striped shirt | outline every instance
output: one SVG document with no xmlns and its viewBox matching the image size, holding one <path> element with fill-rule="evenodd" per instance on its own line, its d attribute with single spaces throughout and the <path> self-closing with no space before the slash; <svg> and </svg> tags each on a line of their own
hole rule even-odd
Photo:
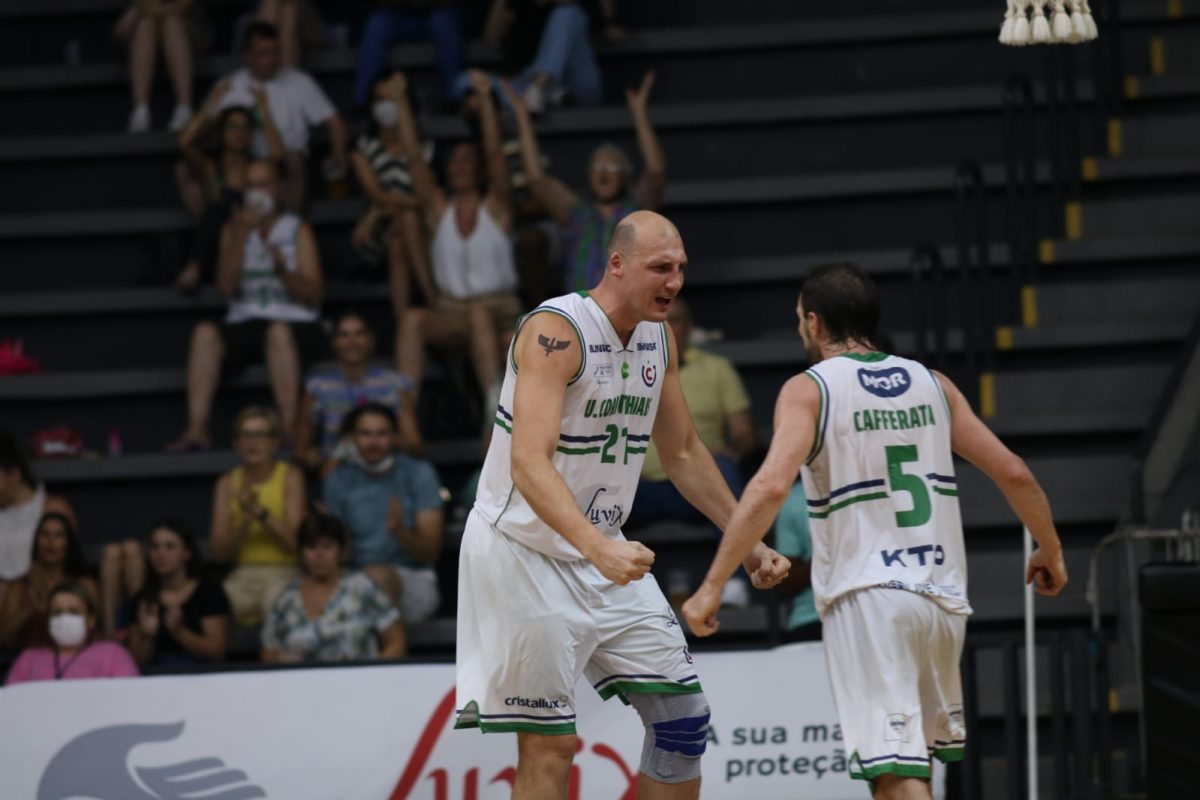
<svg viewBox="0 0 1200 800">
<path fill-rule="evenodd" d="M 606 246 L 614 228 L 623 218 L 639 208 L 633 200 L 626 200 L 619 204 L 610 216 L 605 216 L 596 204 L 589 202 L 579 202 L 571 211 L 564 233 L 565 280 L 564 289 L 568 292 L 584 291 L 599 284 L 604 272 L 607 261 Z"/>
<path fill-rule="evenodd" d="M 406 377 L 389 369 L 376 367 L 370 368 L 359 382 L 351 384 L 339 368 L 335 367 L 312 375 L 306 383 L 305 390 L 314 399 L 312 415 L 314 424 L 321 432 L 321 448 L 324 455 L 329 456 L 338 443 L 341 424 L 346 415 L 356 408 L 370 402 L 381 403 L 399 414 L 403 406 L 401 393 L 413 390 L 412 382 Z"/>
<path fill-rule="evenodd" d="M 379 137 L 363 133 L 356 142 L 356 149 L 366 160 L 379 181 L 384 191 L 412 194 L 414 190 L 406 156 L 390 152 Z M 424 154 L 427 161 L 432 158 L 433 144 L 427 142 L 424 146 Z"/>
</svg>

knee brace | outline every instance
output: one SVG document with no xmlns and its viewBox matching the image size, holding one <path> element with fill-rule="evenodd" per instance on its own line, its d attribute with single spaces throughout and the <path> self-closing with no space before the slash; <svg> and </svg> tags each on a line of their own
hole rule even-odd
<svg viewBox="0 0 1200 800">
<path fill-rule="evenodd" d="M 701 774 L 700 759 L 706 748 L 710 710 L 704 694 L 629 693 L 628 700 L 641 717 L 646 731 L 640 767 L 641 771 L 654 780 L 664 783 L 680 783 L 699 778 Z"/>
</svg>

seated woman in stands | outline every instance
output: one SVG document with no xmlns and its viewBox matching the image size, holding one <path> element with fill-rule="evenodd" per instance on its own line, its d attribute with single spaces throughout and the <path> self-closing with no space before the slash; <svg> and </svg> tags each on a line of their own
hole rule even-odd
<svg viewBox="0 0 1200 800">
<path fill-rule="evenodd" d="M 62 497 L 48 493 L 45 486 L 35 481 L 27 455 L 12 432 L 0 429 L 0 603 L 13 582 L 25 576 L 31 569 L 31 555 L 40 520 L 46 512 L 58 512 L 66 516 L 73 525 L 77 524 L 75 514 L 69 503 Z"/>
<path fill-rule="evenodd" d="M 193 291 L 203 279 L 214 281 L 222 226 L 229 220 L 235 207 L 243 201 L 247 167 L 252 159 L 252 134 L 257 120 L 261 120 L 267 157 L 280 164 L 285 156 L 284 145 L 262 91 L 253 92 L 254 107 L 233 106 L 217 111 L 229 90 L 227 81 L 214 88 L 202 109 L 179 135 L 178 143 L 183 159 L 176 165 L 176 181 L 184 208 L 199 222 L 186 264 L 175 285 L 183 292 Z M 217 150 L 210 153 L 200 145 L 214 120 L 219 137 Z"/>
<path fill-rule="evenodd" d="M 279 418 L 274 410 L 252 405 L 237 414 L 233 428 L 234 446 L 242 463 L 218 479 L 214 492 L 209 543 L 210 555 L 214 561 L 235 564 L 224 585 L 237 624 L 259 626 L 278 592 L 296 575 L 296 531 L 304 512 L 305 500 L 304 478 L 300 469 L 278 458 L 281 431 Z"/>
<path fill-rule="evenodd" d="M 17 648 L 48 646 L 52 643 L 48 627 L 50 594 L 53 588 L 66 581 L 78 584 L 88 591 L 92 607 L 97 607 L 99 592 L 95 580 L 89 575 L 79 535 L 71 519 L 60 511 L 44 514 L 38 527 L 32 549 L 32 565 L 28 575 L 11 584 L 0 604 L 0 647 L 13 646 Z"/>
<path fill-rule="evenodd" d="M 145 585 L 133 600 L 131 617 L 135 620 L 129 630 L 129 647 L 138 663 L 144 667 L 185 667 L 204 662 L 219 662 L 225 658 L 230 605 L 222 586 L 202 575 L 200 557 L 192 532 L 179 521 L 165 521 L 152 528 L 147 543 L 148 552 Z"/>
<path fill-rule="evenodd" d="M 82 583 L 69 581 L 56 585 L 49 593 L 49 615 L 46 621 L 48 644 L 28 647 L 18 656 L 8 675 L 7 684 L 37 681 L 138 676 L 138 669 L 129 653 L 117 643 L 98 640 L 96 608 L 92 593 Z"/>
<path fill-rule="evenodd" d="M 306 517 L 299 530 L 301 577 L 289 584 L 276 599 L 262 631 L 262 661 L 267 662 L 328 662 L 379 658 L 388 659 L 404 657 L 406 651 L 406 637 L 400 613 L 380 588 L 365 573 L 343 570 L 342 563 L 347 552 L 348 536 L 345 525 L 335 516 L 315 511 Z"/>
</svg>

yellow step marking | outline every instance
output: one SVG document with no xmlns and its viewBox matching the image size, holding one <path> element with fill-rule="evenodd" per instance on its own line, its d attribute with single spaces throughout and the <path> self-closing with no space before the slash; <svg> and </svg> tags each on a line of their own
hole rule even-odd
<svg viewBox="0 0 1200 800">
<path fill-rule="evenodd" d="M 1083 234 L 1083 228 L 1082 205 L 1077 201 L 1072 201 L 1065 204 L 1065 216 L 1066 238 L 1069 240 L 1078 240 L 1082 238 Z"/>
<path fill-rule="evenodd" d="M 1037 327 L 1038 323 L 1038 307 L 1036 295 L 1036 287 L 1032 285 L 1022 286 L 1021 296 L 1022 323 L 1024 327 L 1029 328 Z"/>
<path fill-rule="evenodd" d="M 1083 157 L 1081 165 L 1081 171 L 1082 179 L 1086 181 L 1095 181 L 1099 179 L 1099 169 L 1098 160 L 1093 157 Z"/>
<path fill-rule="evenodd" d="M 1121 157 L 1123 150 L 1123 132 L 1121 120 L 1118 118 L 1110 118 L 1107 123 L 1107 147 L 1109 156 L 1114 158 Z"/>
<path fill-rule="evenodd" d="M 1165 40 L 1161 37 L 1153 37 L 1150 42 L 1150 66 L 1152 75 L 1156 76 L 1160 76 L 1164 75 L 1166 71 L 1165 64 Z"/>
<path fill-rule="evenodd" d="M 1182 0 L 1167 0 L 1167 17 L 1173 19 L 1179 19 L 1182 15 Z"/>
<path fill-rule="evenodd" d="M 995 416 L 996 412 L 995 396 L 994 375 L 991 373 L 984 373 L 980 375 L 980 415 L 985 418 L 991 418 Z"/>
<path fill-rule="evenodd" d="M 1135 76 L 1130 75 L 1125 77 L 1124 82 L 1124 93 L 1126 99 L 1133 100 L 1138 98 L 1140 93 L 1140 86 L 1139 79 Z"/>
<path fill-rule="evenodd" d="M 995 335 L 996 348 L 999 350 L 1011 350 L 1013 346 L 1013 329 L 1009 326 L 1000 326 L 996 328 Z"/>
<path fill-rule="evenodd" d="M 1052 264 L 1055 260 L 1055 242 L 1051 239 L 1042 239 L 1039 244 L 1039 262 L 1042 264 Z"/>
</svg>

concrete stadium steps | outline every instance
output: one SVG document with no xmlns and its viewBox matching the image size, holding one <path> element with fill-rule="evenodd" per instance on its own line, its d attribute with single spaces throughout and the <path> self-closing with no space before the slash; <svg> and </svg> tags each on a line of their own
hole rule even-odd
<svg viewBox="0 0 1200 800">
<path fill-rule="evenodd" d="M 1200 73 L 1200 31 L 1193 26 L 1183 30 L 1169 30 L 1159 37 L 1162 56 L 1162 68 L 1164 74 L 1171 75 L 1190 73 Z"/>
<path fill-rule="evenodd" d="M 900 167 L 940 166 L 972 155 L 998 164 L 1003 158 L 999 109 L 943 113 L 931 130 L 929 118 L 915 109 L 901 117 L 893 115 L 894 98 L 877 94 L 878 102 L 845 102 L 846 119 L 808 99 L 695 104 L 661 108 L 652 114 L 668 161 L 669 175 L 710 179 L 740 179 L 796 173 L 823 174 L 838 170 L 883 170 Z M 174 165 L 179 157 L 170 138 L 157 134 L 147 137 L 147 152 L 137 153 L 131 137 L 101 134 L 93 137 L 68 137 L 57 147 L 52 137 L 0 142 L 0 157 L 10 190 L 0 202 L 0 214 L 62 209 L 65 197 L 76 210 L 111 210 L 149 206 L 176 207 L 179 201 L 174 179 Z M 624 108 L 605 108 L 602 114 L 586 112 L 574 116 L 600 117 L 610 124 L 607 130 L 580 132 L 577 125 L 543 126 L 542 149 L 554 173 L 572 185 L 584 186 L 590 154 L 600 141 L 614 141 L 636 157 L 637 149 Z M 430 128 L 443 141 L 466 131 L 464 127 L 439 118 Z M 926 99 L 933 108 L 953 99 L 931 95 L 912 98 L 915 103 Z M 310 178 L 319 196 L 325 190 L 315 172 Z M 979 91 L 979 99 L 998 100 L 995 91 Z M 835 102 L 850 98 L 830 97 Z"/>
<path fill-rule="evenodd" d="M 1188 324 L 1200 308 L 1200 258 L 1161 278 L 1155 278 L 1057 282 L 1043 282 L 1037 287 L 1036 298 L 1039 319 L 1046 325 L 1112 326 L 1137 322 L 1155 327 L 1168 326 L 1182 338 Z M 1029 330 L 1013 329 L 1017 336 L 1029 334 Z M 1054 270 L 1053 266 L 1046 269 L 1048 273 Z"/>
<path fill-rule="evenodd" d="M 1169 115 L 1142 115 L 1120 118 L 1119 135 L 1116 142 L 1110 144 L 1110 156 L 1135 159 L 1144 158 L 1193 158 L 1200 154 L 1200 113 L 1180 113 Z M 1117 152 L 1111 152 L 1112 144 L 1117 144 Z M 1101 161 L 1101 170 L 1107 162 Z M 1200 40 L 1196 47 L 1200 51 Z"/>
<path fill-rule="evenodd" d="M 1005 420 L 1000 433 L 1044 432 L 1050 434 L 1074 432 L 1139 431 L 1147 424 L 1159 392 L 1171 371 L 1171 363 L 1158 363 L 1072 368 L 1061 366 L 1051 370 L 1004 371 L 996 375 L 995 402 L 997 417 Z"/>
<path fill-rule="evenodd" d="M 1080 205 L 1079 222 L 1080 238 L 1166 236 L 1195 234 L 1200 216 L 1200 194 L 1193 191 L 1169 192 L 1164 189 L 1157 192 L 1103 199 L 1085 199 Z"/>
</svg>

